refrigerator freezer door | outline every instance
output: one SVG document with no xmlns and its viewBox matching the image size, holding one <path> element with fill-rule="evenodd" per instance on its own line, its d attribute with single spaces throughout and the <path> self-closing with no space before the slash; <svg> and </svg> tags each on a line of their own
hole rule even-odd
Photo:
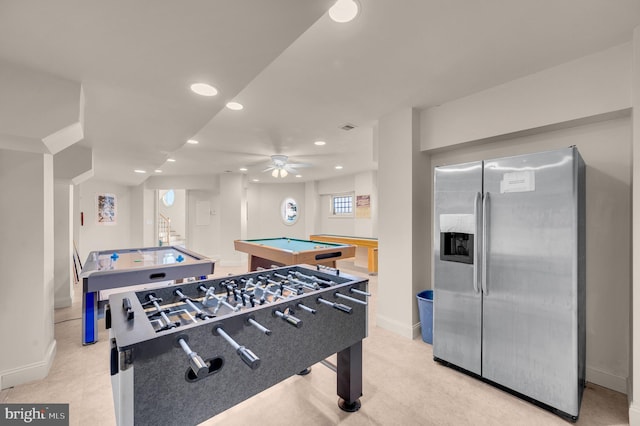
<svg viewBox="0 0 640 426">
<path fill-rule="evenodd" d="M 477 374 L 481 373 L 481 315 L 482 311 L 480 285 L 478 281 L 479 271 L 480 240 L 478 235 L 480 216 L 475 213 L 481 211 L 482 175 L 482 162 L 435 168 L 434 199 L 435 210 L 434 249 L 434 314 L 433 353 L 435 358 L 445 361 Z"/>
<path fill-rule="evenodd" d="M 483 299 L 483 340 L 482 375 L 486 378 L 573 416 L 577 416 L 579 408 L 578 333 L 578 277 L 577 271 L 578 193 L 575 175 L 575 148 L 489 161 L 485 162 L 484 187 L 489 196 L 485 208 L 487 231 L 485 236 L 486 258 L 486 293 Z"/>
</svg>

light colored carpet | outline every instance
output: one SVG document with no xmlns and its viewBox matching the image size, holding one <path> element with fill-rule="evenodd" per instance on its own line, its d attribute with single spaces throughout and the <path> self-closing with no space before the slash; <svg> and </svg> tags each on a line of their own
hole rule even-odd
<svg viewBox="0 0 640 426">
<path fill-rule="evenodd" d="M 377 327 L 375 320 L 375 300 L 377 277 L 368 275 L 348 262 L 341 262 L 339 267 L 346 272 L 368 277 L 373 295 L 370 309 L 369 336 L 363 343 L 364 353 L 362 409 L 355 413 L 345 413 L 338 408 L 335 373 L 321 364 L 314 365 L 310 375 L 292 377 L 203 423 L 209 425 L 315 425 L 568 425 L 566 421 L 538 407 L 464 374 L 432 361 L 432 347 L 419 339 L 409 340 Z M 76 286 L 76 300 L 72 307 L 57 310 L 55 332 L 57 343 L 57 355 L 47 379 L 0 391 L 0 403 L 70 403 L 70 425 L 115 425 L 115 420 L 110 379 L 108 334 L 101 319 L 99 325 L 99 343 L 85 347 L 81 346 L 81 288 Z M 627 396 L 589 383 L 585 391 L 578 425 L 628 425 Z M 215 267 L 217 276 L 244 272 L 244 268 Z"/>
</svg>

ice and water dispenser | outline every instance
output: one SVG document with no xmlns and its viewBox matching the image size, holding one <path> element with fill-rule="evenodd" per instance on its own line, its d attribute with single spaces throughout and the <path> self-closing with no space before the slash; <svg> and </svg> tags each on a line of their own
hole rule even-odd
<svg viewBox="0 0 640 426">
<path fill-rule="evenodd" d="M 473 246 L 474 236 L 473 234 L 453 232 L 442 232 L 440 236 L 440 260 L 473 264 Z"/>
<path fill-rule="evenodd" d="M 440 216 L 440 260 L 447 261 L 473 264 L 474 254 L 474 232 L 475 224 L 473 215 L 463 214 L 444 214 Z"/>
</svg>

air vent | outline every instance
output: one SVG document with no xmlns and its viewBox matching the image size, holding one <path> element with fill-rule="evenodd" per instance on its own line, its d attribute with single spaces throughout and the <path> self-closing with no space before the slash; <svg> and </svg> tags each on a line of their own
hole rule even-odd
<svg viewBox="0 0 640 426">
<path fill-rule="evenodd" d="M 340 127 L 342 130 L 349 131 L 355 128 L 356 126 L 352 124 L 348 123 L 346 123 L 340 126 Z"/>
</svg>

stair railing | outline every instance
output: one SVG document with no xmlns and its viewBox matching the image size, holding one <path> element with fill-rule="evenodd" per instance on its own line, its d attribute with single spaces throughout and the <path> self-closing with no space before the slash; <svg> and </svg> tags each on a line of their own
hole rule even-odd
<svg viewBox="0 0 640 426">
<path fill-rule="evenodd" d="M 171 219 L 167 217 L 160 213 L 159 214 L 159 226 L 158 230 L 159 246 L 170 246 L 171 230 Z"/>
</svg>

